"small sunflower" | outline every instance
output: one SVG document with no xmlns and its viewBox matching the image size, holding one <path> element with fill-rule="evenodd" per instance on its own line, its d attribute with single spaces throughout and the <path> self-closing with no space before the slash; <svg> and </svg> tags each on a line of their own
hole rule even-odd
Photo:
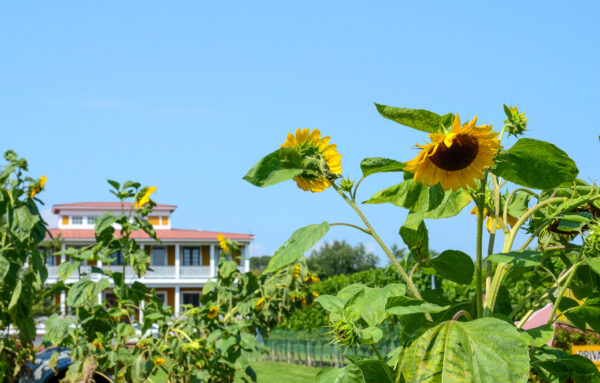
<svg viewBox="0 0 600 383">
<path fill-rule="evenodd" d="M 286 140 L 280 147 L 287 147 L 296 149 L 303 158 L 313 158 L 323 160 L 326 166 L 326 171 L 335 174 L 341 174 L 342 170 L 341 165 L 341 159 L 342 155 L 337 152 L 335 144 L 329 144 L 330 136 L 321 138 L 321 134 L 319 130 L 315 130 L 309 133 L 309 129 L 303 129 L 297 128 L 295 137 L 292 133 L 288 133 Z M 306 171 L 302 174 L 294 178 L 299 188 L 305 191 L 320 192 L 332 185 L 321 168 L 317 167 L 312 171 Z"/>
<path fill-rule="evenodd" d="M 96 349 L 101 350 L 103 349 L 103 345 L 100 340 L 96 340 L 92 341 L 92 344 Z"/>
<path fill-rule="evenodd" d="M 295 279 L 299 278 L 301 274 L 301 270 L 300 266 L 296 264 L 294 267 L 292 274 L 292 278 Z"/>
<path fill-rule="evenodd" d="M 47 177 L 44 175 L 42 175 L 39 179 L 37 185 L 33 186 L 30 191 L 29 193 L 29 197 L 32 199 L 33 199 L 35 195 L 39 193 L 44 187 L 44 186 L 47 181 Z"/>
<path fill-rule="evenodd" d="M 207 318 L 211 320 L 215 319 L 219 314 L 219 307 L 217 306 L 211 306 L 207 314 Z"/>
<path fill-rule="evenodd" d="M 227 240 L 222 234 L 218 234 L 218 236 L 217 236 L 220 246 L 225 253 L 231 253 L 231 249 L 228 243 L 227 244 Z"/>
<path fill-rule="evenodd" d="M 261 310 L 264 305 L 265 301 L 265 299 L 266 298 L 262 297 L 261 298 L 260 297 L 256 303 L 256 310 Z"/>
<path fill-rule="evenodd" d="M 494 158 L 500 147 L 500 142 L 497 138 L 498 133 L 491 131 L 491 125 L 476 126 L 477 117 L 462 126 L 457 113 L 451 131 L 443 133 L 434 133 L 429 135 L 432 142 L 423 146 L 416 145 L 423 150 L 414 159 L 406 163 L 404 170 L 414 174 L 414 180 L 426 185 L 431 186 L 441 183 L 442 188 L 446 190 L 470 187 L 475 189 L 476 185 L 474 179 L 483 179 L 483 169 L 494 164 Z"/>
<path fill-rule="evenodd" d="M 136 209 L 141 208 L 150 201 L 150 197 L 157 189 L 156 185 L 152 187 L 149 187 L 145 188 L 144 194 L 140 197 L 138 201 L 136 201 L 135 206 Z"/>
<path fill-rule="evenodd" d="M 153 364 L 157 367 L 161 367 L 159 366 L 163 365 L 166 361 L 167 360 L 161 357 L 158 357 L 154 359 Z"/>
<path fill-rule="evenodd" d="M 494 219 L 490 213 L 485 207 L 483 212 L 484 220 L 487 216 L 486 227 L 489 233 L 491 233 L 494 220 Z M 508 225 L 512 227 L 513 226 L 517 223 L 518 219 L 510 215 L 507 216 Z M 471 212 L 471 214 L 476 215 L 478 215 L 478 211 L 477 207 L 474 207 Z M 496 225 L 496 229 L 501 229 L 501 226 L 497 221 Z M 503 221 L 501 217 L 498 218 Z"/>
</svg>

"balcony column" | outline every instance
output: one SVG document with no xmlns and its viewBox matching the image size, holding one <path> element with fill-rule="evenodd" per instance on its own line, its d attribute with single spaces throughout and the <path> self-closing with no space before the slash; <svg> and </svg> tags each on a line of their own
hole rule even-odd
<svg viewBox="0 0 600 383">
<path fill-rule="evenodd" d="M 141 324 L 143 324 L 143 312 L 145 308 L 145 299 L 142 299 L 140 303 L 140 309 L 138 318 L 139 318 L 138 322 Z"/>
<path fill-rule="evenodd" d="M 175 277 L 176 279 L 180 279 L 180 267 L 181 263 L 180 261 L 181 257 L 180 252 L 180 246 L 181 245 L 177 244 L 175 246 Z"/>
<path fill-rule="evenodd" d="M 245 269 L 244 272 L 249 272 L 250 270 L 250 261 L 249 256 L 250 258 L 249 251 L 249 245 L 246 245 L 242 247 L 242 253 L 244 269 Z"/>
<path fill-rule="evenodd" d="M 210 269 L 209 273 L 210 277 L 214 277 L 216 274 L 215 255 L 215 246 L 214 244 L 210 244 Z"/>
<path fill-rule="evenodd" d="M 60 298 L 60 312 L 63 316 L 66 315 L 66 293 L 65 291 L 61 291 Z M 63 253 L 61 256 L 61 264 L 65 262 L 66 262 L 66 257 Z M 61 251 L 63 251 L 66 249 L 66 245 L 63 243 L 61 246 Z"/>
<path fill-rule="evenodd" d="M 175 298 L 174 307 L 175 316 L 179 316 L 180 312 L 180 286 L 176 286 L 175 289 L 175 295 L 174 300 Z"/>
</svg>

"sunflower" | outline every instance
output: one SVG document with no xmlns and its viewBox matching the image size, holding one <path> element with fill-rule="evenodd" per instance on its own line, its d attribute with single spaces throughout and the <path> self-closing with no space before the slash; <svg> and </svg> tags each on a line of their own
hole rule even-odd
<svg viewBox="0 0 600 383">
<path fill-rule="evenodd" d="M 161 357 L 158 357 L 154 359 L 153 364 L 157 367 L 161 367 L 159 366 L 163 365 L 166 361 L 167 360 Z"/>
<path fill-rule="evenodd" d="M 441 183 L 442 188 L 446 190 L 470 187 L 475 189 L 476 185 L 474 179 L 483 179 L 483 169 L 494 164 L 494 158 L 500 147 L 500 141 L 496 138 L 498 133 L 491 131 L 491 125 L 476 126 L 477 117 L 461 126 L 458 113 L 454 119 L 451 131 L 442 133 L 434 133 L 429 135 L 432 142 L 423 146 L 416 145 L 423 150 L 414 159 L 406 163 L 404 170 L 414 174 L 414 180 L 426 185 L 431 186 Z"/>
<path fill-rule="evenodd" d="M 227 240 L 222 234 L 218 234 L 218 236 L 217 236 L 220 246 L 225 253 L 231 253 L 231 249 L 227 242 Z"/>
<path fill-rule="evenodd" d="M 219 307 L 217 306 L 211 306 L 207 314 L 207 318 L 211 320 L 215 319 L 218 316 L 219 312 Z"/>
<path fill-rule="evenodd" d="M 490 213 L 485 207 L 483 213 L 485 219 L 486 216 L 487 218 L 486 225 L 487 231 L 491 233 L 494 219 Z M 518 219 L 510 215 L 507 216 L 508 225 L 512 227 L 513 226 L 517 223 Z M 471 214 L 476 215 L 478 215 L 478 208 L 474 207 L 471 212 Z M 496 229 L 501 229 L 501 225 L 497 221 L 496 225 Z M 502 218 L 498 217 L 502 222 L 504 222 Z"/>
<path fill-rule="evenodd" d="M 337 152 L 335 144 L 329 144 L 330 136 L 321 138 L 321 134 L 319 130 L 315 130 L 309 133 L 309 129 L 303 129 L 297 128 L 295 137 L 292 133 L 288 133 L 286 140 L 280 147 L 287 147 L 296 149 L 303 158 L 312 158 L 324 160 L 328 172 L 335 174 L 341 174 L 342 170 L 341 165 L 341 159 L 342 155 Z M 294 178 L 299 188 L 305 191 L 320 192 L 332 185 L 326 176 L 324 169 L 317 169 L 314 171 L 306 171 L 300 175 Z"/>
<path fill-rule="evenodd" d="M 157 186 L 152 187 L 146 187 L 144 193 L 135 204 L 135 209 L 141 208 L 150 201 L 150 196 L 157 190 Z"/>
<path fill-rule="evenodd" d="M 256 310 L 261 310 L 264 305 L 265 301 L 265 299 L 266 298 L 262 297 L 261 298 L 260 297 L 256 303 Z"/>
<path fill-rule="evenodd" d="M 47 181 L 47 177 L 44 175 L 43 175 L 39 178 L 38 183 L 38 184 L 32 187 L 29 193 L 29 197 L 32 199 L 33 199 L 35 195 L 39 193 L 44 187 L 44 186 Z"/>
</svg>

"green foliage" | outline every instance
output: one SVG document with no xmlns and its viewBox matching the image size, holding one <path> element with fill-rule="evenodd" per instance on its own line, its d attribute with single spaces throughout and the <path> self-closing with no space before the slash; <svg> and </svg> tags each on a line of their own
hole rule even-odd
<svg viewBox="0 0 600 383">
<path fill-rule="evenodd" d="M 278 249 L 271 259 L 265 271 L 266 273 L 276 271 L 294 262 L 315 245 L 329 230 L 329 225 L 326 221 L 318 225 L 315 224 L 296 230 L 284 245 Z"/>
<path fill-rule="evenodd" d="M 7 151 L 3 158 L 8 162 L 0 171 L 0 237 L 1 241 L 0 256 L 0 381 L 11 383 L 30 373 L 25 363 L 33 358 L 35 351 L 33 343 L 36 334 L 33 311 L 34 305 L 42 294 L 43 286 L 47 276 L 44 255 L 39 248 L 47 232 L 46 225 L 39 212 L 37 203 L 41 202 L 36 195 L 43 189 L 44 177 L 38 180 L 25 175 L 28 166 L 26 160 L 17 156 L 13 151 Z M 10 327 L 18 332 L 13 337 L 9 332 Z"/>
<path fill-rule="evenodd" d="M 289 148 L 280 148 L 263 158 L 249 170 L 244 179 L 254 185 L 262 187 L 273 185 L 293 178 L 303 173 L 304 171 L 299 153 L 295 149 Z"/>
<path fill-rule="evenodd" d="M 378 257 L 367 251 L 362 243 L 355 246 L 353 246 L 344 241 L 332 241 L 334 242 L 324 244 L 321 248 L 312 251 L 307 261 L 309 269 L 316 273 L 322 280 L 338 274 L 349 274 L 369 269 L 375 268 L 378 262 Z"/>
<path fill-rule="evenodd" d="M 529 358 L 527 345 L 517 331 L 514 326 L 495 318 L 482 318 L 466 322 L 452 320 L 447 322 L 443 322 L 427 331 L 403 351 L 399 360 L 401 372 L 407 382 L 425 381 L 476 382 L 527 382 L 529 371 Z"/>
<path fill-rule="evenodd" d="M 564 183 L 570 182 L 576 179 L 578 173 L 578 169 L 572 159 L 563 151 L 551 143 L 529 138 L 521 138 L 508 150 L 502 153 L 498 156 L 495 169 L 493 170 L 494 174 L 520 185 L 537 189 L 553 189 Z"/>
<path fill-rule="evenodd" d="M 384 172 L 397 172 L 401 171 L 405 167 L 404 163 L 395 160 L 379 157 L 372 157 L 370 158 L 366 158 L 362 160 L 360 166 L 363 173 L 363 177 L 366 177 L 372 174 Z"/>
<path fill-rule="evenodd" d="M 379 113 L 384 117 L 398 123 L 424 132 L 433 133 L 437 131 L 441 126 L 445 127 L 451 125 L 453 118 L 453 114 L 451 113 L 441 116 L 435 113 L 421 109 L 414 109 L 394 107 L 384 105 L 375 103 L 375 105 Z"/>
</svg>

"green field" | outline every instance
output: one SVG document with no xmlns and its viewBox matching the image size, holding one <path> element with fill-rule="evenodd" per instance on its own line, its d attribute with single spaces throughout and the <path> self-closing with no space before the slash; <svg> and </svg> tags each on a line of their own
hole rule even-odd
<svg viewBox="0 0 600 383">
<path fill-rule="evenodd" d="M 284 362 L 258 361 L 250 364 L 257 374 L 258 383 L 267 383 L 283 381 L 286 383 L 312 383 L 316 374 L 319 369 L 311 367 L 284 363 Z M 235 383 L 241 383 L 241 380 L 236 379 Z"/>
</svg>

